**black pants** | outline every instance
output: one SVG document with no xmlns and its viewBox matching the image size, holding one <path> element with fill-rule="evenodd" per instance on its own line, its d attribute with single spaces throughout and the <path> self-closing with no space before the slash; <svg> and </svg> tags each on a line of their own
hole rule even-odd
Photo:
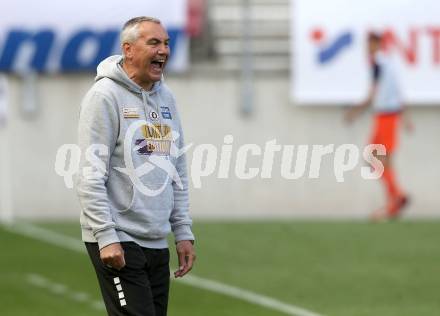
<svg viewBox="0 0 440 316">
<path fill-rule="evenodd" d="M 155 249 L 143 248 L 132 242 L 122 242 L 121 244 L 124 250 L 126 266 L 119 271 L 103 264 L 101 260 L 97 243 L 85 243 L 88 252 L 96 272 L 104 302 L 109 316 L 166 316 L 167 312 L 168 299 L 170 279 L 169 264 L 169 249 Z"/>
</svg>

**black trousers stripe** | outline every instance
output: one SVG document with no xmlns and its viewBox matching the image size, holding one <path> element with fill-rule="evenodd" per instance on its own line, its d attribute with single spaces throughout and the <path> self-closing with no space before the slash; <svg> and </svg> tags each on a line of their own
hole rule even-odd
<svg viewBox="0 0 440 316">
<path fill-rule="evenodd" d="M 109 316 L 166 316 L 167 312 L 170 279 L 169 264 L 169 249 L 155 249 L 143 248 L 132 242 L 121 242 L 124 251 L 126 266 L 119 271 L 103 264 L 101 260 L 97 243 L 85 243 L 89 255 L 94 266 L 105 305 Z"/>
</svg>

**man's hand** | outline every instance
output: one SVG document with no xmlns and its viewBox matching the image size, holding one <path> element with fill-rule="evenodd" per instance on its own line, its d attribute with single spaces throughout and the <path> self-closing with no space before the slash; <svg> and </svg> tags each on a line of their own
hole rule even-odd
<svg viewBox="0 0 440 316">
<path fill-rule="evenodd" d="M 405 105 L 403 108 L 402 115 L 402 119 L 404 128 L 406 131 L 406 132 L 410 133 L 414 132 L 414 125 L 408 113 L 407 107 Z"/>
<path fill-rule="evenodd" d="M 414 129 L 414 125 L 412 121 L 408 119 L 404 119 L 404 127 L 406 131 L 406 132 L 411 133 L 413 133 L 415 128 Z"/>
<path fill-rule="evenodd" d="M 178 257 L 179 265 L 179 269 L 173 273 L 176 278 L 181 277 L 182 277 L 186 274 L 191 270 L 196 257 L 194 249 L 192 242 L 188 240 L 183 240 L 185 241 L 181 241 L 176 244 L 176 249 Z"/>
<path fill-rule="evenodd" d="M 106 266 L 119 270 L 121 270 L 125 265 L 124 251 L 120 243 L 115 243 L 108 245 L 101 249 L 100 252 L 100 256 L 101 260 Z"/>
<path fill-rule="evenodd" d="M 365 109 L 368 106 L 364 103 L 359 105 L 353 106 L 347 110 L 346 111 L 344 117 L 344 119 L 345 123 L 350 124 L 352 124 Z"/>
<path fill-rule="evenodd" d="M 358 114 L 356 110 L 356 109 L 353 108 L 346 111 L 344 116 L 344 120 L 346 124 L 352 124 L 356 118 Z"/>
</svg>

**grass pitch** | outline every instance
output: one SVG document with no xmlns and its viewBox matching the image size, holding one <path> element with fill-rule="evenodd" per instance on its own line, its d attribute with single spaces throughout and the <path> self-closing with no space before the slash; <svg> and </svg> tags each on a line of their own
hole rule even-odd
<svg viewBox="0 0 440 316">
<path fill-rule="evenodd" d="M 198 259 L 192 273 L 197 276 L 221 282 L 248 290 L 328 316 L 440 316 L 440 222 L 401 222 L 376 225 L 356 222 L 299 222 L 238 222 L 195 223 L 194 228 L 198 240 L 196 244 Z M 84 253 L 73 251 L 9 231 L 0 226 L 1 249 L 0 272 L 0 288 L 1 316 L 104 316 L 97 281 L 88 258 Z M 279 316 L 283 313 L 231 297 L 173 281 L 170 298 L 169 316 L 207 316 L 234 315 Z M 78 239 L 80 235 L 78 223 L 34 223 L 40 227 Z M 175 255 L 171 265 L 176 266 Z"/>
</svg>

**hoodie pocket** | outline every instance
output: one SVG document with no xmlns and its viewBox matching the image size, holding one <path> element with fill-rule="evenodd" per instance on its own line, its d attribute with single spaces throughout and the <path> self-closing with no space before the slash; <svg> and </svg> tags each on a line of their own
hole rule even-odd
<svg viewBox="0 0 440 316">
<path fill-rule="evenodd" d="M 160 195 L 153 197 L 147 196 L 132 187 L 132 198 L 129 206 L 125 209 L 117 212 L 116 217 L 116 224 L 117 228 L 135 236 L 142 238 L 153 239 L 159 239 L 164 238 L 170 233 L 171 229 L 169 219 L 174 203 L 174 198 L 172 186 L 168 185 Z"/>
</svg>

